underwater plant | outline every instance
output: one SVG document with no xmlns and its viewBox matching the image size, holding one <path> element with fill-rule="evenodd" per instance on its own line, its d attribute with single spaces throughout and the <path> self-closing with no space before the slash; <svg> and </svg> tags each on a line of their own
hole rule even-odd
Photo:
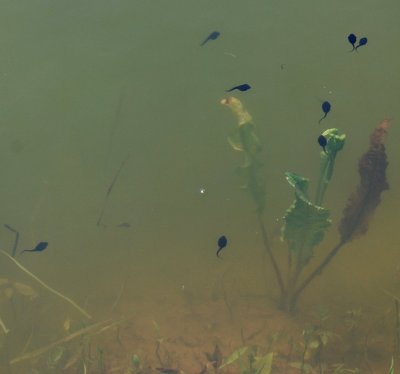
<svg viewBox="0 0 400 374">
<path fill-rule="evenodd" d="M 288 182 L 294 188 L 295 200 L 283 216 L 283 225 L 281 229 L 281 239 L 288 244 L 288 256 L 287 275 L 284 281 L 283 272 L 274 255 L 263 216 L 266 204 L 265 179 L 262 172 L 261 144 L 255 132 L 255 126 L 251 116 L 236 97 L 229 97 L 221 100 L 221 104 L 228 106 L 238 118 L 238 126 L 228 140 L 233 149 L 242 154 L 242 161 L 238 168 L 238 172 L 245 183 L 243 187 L 248 191 L 256 207 L 256 212 L 265 250 L 271 263 L 280 291 L 280 308 L 292 314 L 296 311 L 299 298 L 312 281 L 319 275 L 332 260 L 343 246 L 358 236 L 366 233 L 368 229 L 368 220 L 379 204 L 381 193 L 389 188 L 386 178 L 387 159 L 384 142 L 390 120 L 385 120 L 376 127 L 371 136 L 369 149 L 362 157 L 359 162 L 360 183 L 356 190 L 349 198 L 338 227 L 340 238 L 339 242 L 330 250 L 322 261 L 307 276 L 302 278 L 303 270 L 308 267 L 314 255 L 314 249 L 322 241 L 327 230 L 331 225 L 330 211 L 323 206 L 324 197 L 333 174 L 337 154 L 344 147 L 346 136 L 334 128 L 324 131 L 319 139 L 320 145 L 324 148 L 320 153 L 320 174 L 315 199 L 311 199 L 308 190 L 309 182 L 307 178 L 291 172 L 284 173 Z"/>
<path fill-rule="evenodd" d="M 273 352 L 270 352 L 262 356 L 257 356 L 257 347 L 255 346 L 250 349 L 246 345 L 237 349 L 233 352 L 224 360 L 223 364 L 217 366 L 218 369 L 222 369 L 227 366 L 231 365 L 236 362 L 239 362 L 240 370 L 240 374 L 269 374 L 272 372 Z M 248 355 L 245 354 L 249 351 Z"/>
</svg>

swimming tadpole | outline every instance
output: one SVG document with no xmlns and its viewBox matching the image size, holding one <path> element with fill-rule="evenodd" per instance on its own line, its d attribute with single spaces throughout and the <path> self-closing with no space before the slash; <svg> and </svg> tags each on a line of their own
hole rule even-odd
<svg viewBox="0 0 400 374">
<path fill-rule="evenodd" d="M 353 48 L 352 50 L 353 52 L 356 48 L 355 44 L 357 40 L 357 38 L 355 34 L 351 33 L 352 34 L 349 34 L 347 38 L 348 38 L 349 43 L 351 44 Z"/>
<path fill-rule="evenodd" d="M 201 46 L 205 45 L 208 41 L 212 40 L 216 40 L 220 35 L 220 32 L 216 31 L 211 32 L 208 36 L 200 45 Z"/>
<path fill-rule="evenodd" d="M 320 145 L 325 153 L 327 153 L 326 150 L 327 140 L 325 136 L 321 134 L 318 138 L 317 140 L 319 145 Z"/>
<path fill-rule="evenodd" d="M 322 110 L 324 114 L 322 118 L 319 120 L 319 124 L 323 119 L 325 119 L 327 115 L 330 111 L 331 109 L 331 105 L 328 101 L 324 101 L 321 106 Z"/>
<path fill-rule="evenodd" d="M 242 85 L 235 86 L 225 92 L 230 92 L 234 90 L 238 90 L 242 92 L 246 91 L 252 88 L 251 87 L 249 84 L 240 84 Z"/>
<path fill-rule="evenodd" d="M 48 242 L 40 242 L 32 249 L 26 249 L 20 252 L 22 254 L 24 252 L 40 252 L 44 250 L 48 247 Z"/>
<path fill-rule="evenodd" d="M 226 236 L 222 235 L 218 240 L 217 243 L 218 249 L 216 253 L 216 256 L 219 258 L 221 258 L 219 254 L 221 251 L 221 250 L 227 246 L 228 241 L 226 237 Z"/>
<path fill-rule="evenodd" d="M 366 45 L 368 41 L 367 37 L 364 37 L 359 40 L 359 44 L 355 47 L 355 50 L 358 50 L 359 47 Z"/>
</svg>

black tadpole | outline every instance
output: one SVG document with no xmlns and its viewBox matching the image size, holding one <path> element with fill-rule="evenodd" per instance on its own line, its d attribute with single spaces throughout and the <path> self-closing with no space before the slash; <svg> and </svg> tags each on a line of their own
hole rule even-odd
<svg viewBox="0 0 400 374">
<path fill-rule="evenodd" d="M 97 227 L 98 225 L 99 227 L 102 222 L 103 217 L 107 203 L 107 202 L 115 184 L 118 179 L 123 168 L 125 164 L 129 157 L 129 154 L 122 162 L 114 177 L 109 186 L 106 193 L 101 211 L 99 217 L 97 221 Z"/>
<path fill-rule="evenodd" d="M 356 48 L 355 44 L 357 40 L 357 38 L 355 34 L 351 33 L 352 34 L 349 34 L 347 38 L 348 38 L 349 43 L 351 44 L 353 48 L 352 50 L 353 52 Z"/>
<path fill-rule="evenodd" d="M 322 110 L 324 114 L 323 117 L 320 118 L 319 122 L 320 124 L 322 120 L 326 118 L 327 114 L 329 113 L 331 109 L 331 105 L 328 101 L 324 101 L 321 106 Z"/>
<path fill-rule="evenodd" d="M 227 245 L 228 241 L 226 237 L 224 235 L 220 237 L 217 242 L 218 249 L 216 253 L 216 256 L 219 258 L 221 258 L 219 254 L 223 248 L 225 248 Z"/>
<path fill-rule="evenodd" d="M 367 37 L 364 37 L 359 40 L 359 43 L 355 48 L 356 51 L 359 47 L 366 45 L 368 41 Z"/>
<path fill-rule="evenodd" d="M 48 246 L 48 242 L 40 242 L 32 249 L 28 249 L 21 251 L 21 254 L 25 252 L 41 252 L 45 250 Z"/>
<path fill-rule="evenodd" d="M 209 36 L 199 45 L 201 46 L 205 45 L 208 41 L 212 40 L 216 40 L 220 35 L 220 32 L 216 31 L 213 32 L 209 34 Z"/>
<path fill-rule="evenodd" d="M 327 140 L 325 136 L 321 134 L 318 138 L 317 140 L 319 145 L 322 147 L 323 151 L 327 154 L 326 148 L 327 142 Z"/>
<path fill-rule="evenodd" d="M 249 84 L 245 83 L 246 84 L 240 84 L 242 85 L 235 86 L 228 90 L 226 90 L 226 92 L 230 92 L 234 90 L 238 90 L 239 91 L 244 92 L 252 88 L 251 87 Z"/>
</svg>

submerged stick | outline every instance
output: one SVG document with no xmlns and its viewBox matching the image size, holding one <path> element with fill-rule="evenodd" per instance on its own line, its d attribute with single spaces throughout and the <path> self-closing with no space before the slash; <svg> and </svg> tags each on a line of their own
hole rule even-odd
<svg viewBox="0 0 400 374">
<path fill-rule="evenodd" d="M 7 328 L 3 321 L 1 317 L 0 318 L 0 326 L 4 333 L 7 334 L 10 332 L 10 329 Z"/>
<path fill-rule="evenodd" d="M 129 154 L 122 162 L 114 177 L 109 186 L 107 190 L 101 211 L 97 222 L 97 227 L 98 225 L 99 227 L 102 222 L 103 217 L 108 200 L 111 193 L 115 184 L 118 179 L 121 172 L 125 164 L 129 157 Z"/>
<path fill-rule="evenodd" d="M 15 257 L 19 240 L 19 232 L 13 228 L 9 225 L 8 224 L 4 224 L 4 227 L 13 232 L 15 235 L 14 243 L 12 251 L 12 257 Z"/>
<path fill-rule="evenodd" d="M 76 308 L 81 313 L 87 318 L 90 319 L 92 318 L 85 310 L 80 307 L 72 300 L 49 286 L 28 270 L 21 264 L 11 256 L 9 254 L 2 250 L 0 250 L 0 253 L 7 257 L 13 262 L 14 262 L 16 266 L 20 268 L 21 270 L 34 279 L 41 285 L 49 291 L 59 297 L 63 299 Z"/>
</svg>

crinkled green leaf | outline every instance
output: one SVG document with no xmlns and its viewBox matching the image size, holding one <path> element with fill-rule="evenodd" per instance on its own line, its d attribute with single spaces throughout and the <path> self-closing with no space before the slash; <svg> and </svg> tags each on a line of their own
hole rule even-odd
<svg viewBox="0 0 400 374">
<path fill-rule="evenodd" d="M 329 210 L 314 204 L 308 199 L 308 180 L 296 174 L 287 172 L 286 177 L 288 181 L 295 189 L 295 201 L 289 208 L 283 218 L 284 224 L 282 231 L 282 238 L 288 242 L 288 246 L 296 258 L 297 262 L 305 265 L 313 255 L 313 248 L 321 242 L 327 229 L 331 223 Z"/>
</svg>

